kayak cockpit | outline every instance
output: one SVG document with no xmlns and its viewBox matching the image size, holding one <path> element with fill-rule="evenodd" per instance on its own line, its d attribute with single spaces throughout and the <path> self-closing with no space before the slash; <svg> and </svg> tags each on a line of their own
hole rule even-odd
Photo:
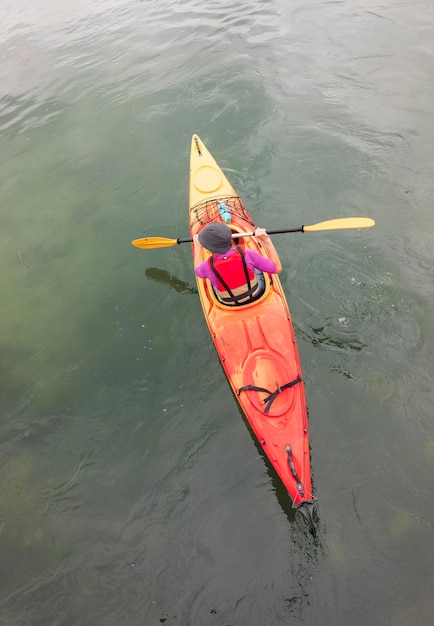
<svg viewBox="0 0 434 626">
<path fill-rule="evenodd" d="M 268 295 L 271 289 L 271 279 L 269 275 L 261 272 L 264 284 L 257 294 L 256 294 L 251 298 L 239 303 L 225 302 L 221 299 L 216 290 L 208 279 L 206 280 L 207 286 L 206 292 L 209 300 L 215 305 L 223 308 L 227 310 L 238 310 L 255 305 L 263 301 Z"/>
<path fill-rule="evenodd" d="M 233 296 L 223 297 L 213 285 L 212 288 L 213 293 L 219 304 L 221 304 L 230 308 L 237 307 L 241 307 L 256 302 L 261 299 L 265 292 L 267 287 L 264 273 L 255 269 L 255 275 L 256 281 L 255 286 L 251 288 L 240 296 Z"/>
<path fill-rule="evenodd" d="M 244 250 L 251 249 L 263 255 L 263 249 L 251 235 L 247 238 L 243 237 L 243 233 L 255 230 L 255 225 L 238 196 L 218 196 L 200 202 L 190 209 L 192 232 L 198 234 L 206 225 L 217 221 L 225 223 L 232 231 L 234 245 Z M 272 282 L 271 275 L 255 269 L 257 287 L 246 289 L 246 294 L 240 298 L 228 292 L 223 296 L 214 288 L 207 279 L 207 297 L 213 304 L 226 309 L 243 308 L 261 302 L 269 294 Z M 203 260 L 210 258 L 211 254 L 203 250 Z M 240 236 L 236 237 L 239 232 Z"/>
</svg>

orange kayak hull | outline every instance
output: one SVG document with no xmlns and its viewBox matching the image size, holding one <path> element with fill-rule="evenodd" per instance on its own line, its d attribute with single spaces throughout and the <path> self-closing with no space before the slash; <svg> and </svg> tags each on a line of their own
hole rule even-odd
<svg viewBox="0 0 434 626">
<path fill-rule="evenodd" d="M 227 306 L 217 300 L 210 282 L 197 277 L 198 290 L 205 318 L 220 361 L 229 383 L 249 424 L 261 446 L 291 497 L 294 505 L 307 517 L 313 533 L 311 512 L 313 507 L 307 410 L 302 372 L 291 316 L 278 275 L 265 275 L 265 291 L 261 298 L 251 303 L 238 306 Z M 255 231 L 255 226 L 251 217 L 223 172 L 198 136 L 193 134 L 191 146 L 189 216 L 192 237 L 212 221 L 223 221 L 218 208 L 219 201 L 225 203 L 231 215 L 229 226 L 235 234 Z M 254 236 L 240 236 L 237 240 L 238 244 L 266 256 L 266 252 Z M 202 248 L 203 261 L 210 254 Z"/>
</svg>

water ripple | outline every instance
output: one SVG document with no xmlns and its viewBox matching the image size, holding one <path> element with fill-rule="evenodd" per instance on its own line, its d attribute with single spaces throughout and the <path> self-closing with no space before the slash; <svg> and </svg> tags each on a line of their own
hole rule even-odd
<svg viewBox="0 0 434 626">
<path fill-rule="evenodd" d="M 431 591 L 432 565 L 423 557 L 431 529 L 417 520 L 432 518 L 433 419 L 432 246 L 432 105 L 433 13 L 427 1 L 373 4 L 362 0 L 292 0 L 78 0 L 71 2 L 4 0 L 2 7 L 0 130 L 2 142 L 1 416 L 0 547 L 3 553 L 1 614 L 6 623 L 58 624 L 261 624 L 291 621 L 360 624 L 368 616 L 373 624 L 394 621 L 397 590 L 402 604 L 424 603 Z M 275 238 L 285 269 L 282 276 L 298 337 L 310 412 L 312 459 L 322 535 L 314 545 L 276 477 L 258 453 L 226 383 L 200 310 L 188 246 L 145 253 L 129 246 L 137 232 L 175 236 L 187 234 L 188 144 L 194 131 L 200 133 L 261 225 L 289 227 L 350 214 L 372 215 L 378 222 L 374 230 Z"/>
<path fill-rule="evenodd" d="M 62 109 L 58 101 L 73 102 L 96 90 L 111 96 L 116 104 L 138 95 L 149 97 L 164 90 L 179 89 L 180 84 L 187 82 L 193 87 L 201 81 L 209 81 L 211 90 L 207 98 L 212 99 L 218 92 L 217 81 L 223 89 L 221 71 L 227 67 L 227 55 L 231 56 L 233 67 L 246 67 L 251 59 L 250 48 L 266 44 L 279 36 L 281 25 L 280 14 L 271 4 L 242 2 L 202 3 L 192 1 L 180 3 L 165 2 L 129 3 L 119 8 L 108 2 L 98 2 L 97 8 L 85 17 L 74 11 L 65 15 L 65 23 L 58 22 L 55 29 L 43 31 L 43 22 L 29 20 L 19 35 L 10 27 L 11 36 L 7 44 L 8 56 L 4 74 L 6 95 L 0 115 L 0 129 L 21 124 L 23 130 L 35 124 L 32 110 L 36 110 L 39 123 L 47 123 L 55 115 L 50 110 L 53 103 L 58 102 L 56 113 Z M 214 55 L 213 74 L 211 79 L 207 57 Z M 30 87 L 33 94 L 29 100 Z M 241 73 L 235 70 L 235 77 Z"/>
</svg>

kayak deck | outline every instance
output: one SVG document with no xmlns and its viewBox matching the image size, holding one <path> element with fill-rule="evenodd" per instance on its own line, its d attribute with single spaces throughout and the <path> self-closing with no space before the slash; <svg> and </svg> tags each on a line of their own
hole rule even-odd
<svg viewBox="0 0 434 626">
<path fill-rule="evenodd" d="M 257 301 L 237 306 L 228 306 L 217 300 L 210 281 L 197 278 L 198 290 L 206 321 L 220 361 L 230 385 L 252 430 L 292 499 L 293 503 L 307 518 L 313 535 L 315 527 L 312 518 L 313 500 L 311 478 L 307 411 L 301 367 L 291 317 L 278 275 L 265 275 L 265 291 Z M 235 240 L 240 246 L 267 256 L 265 250 L 254 236 L 243 237 L 241 233 L 255 231 L 254 222 L 224 174 L 198 136 L 192 138 L 190 166 L 190 228 L 192 236 L 211 222 L 223 221 L 218 209 L 218 202 L 225 202 L 231 215 L 229 226 L 234 234 L 240 234 Z M 209 257 L 207 250 L 201 248 L 203 261 Z"/>
</svg>

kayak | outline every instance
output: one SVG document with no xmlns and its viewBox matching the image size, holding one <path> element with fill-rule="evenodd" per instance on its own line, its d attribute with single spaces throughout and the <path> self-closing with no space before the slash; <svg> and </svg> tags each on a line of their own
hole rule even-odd
<svg viewBox="0 0 434 626">
<path fill-rule="evenodd" d="M 317 535 L 313 518 L 314 498 L 312 491 L 307 410 L 302 372 L 290 311 L 278 276 L 265 274 L 265 291 L 257 300 L 236 306 L 229 306 L 219 301 L 209 280 L 196 277 L 199 295 L 207 325 L 224 372 L 235 396 L 253 432 L 291 498 L 294 506 L 307 519 L 311 533 Z M 230 227 L 238 245 L 266 256 L 265 250 L 254 236 L 255 225 L 246 208 L 220 167 L 197 134 L 192 137 L 190 159 L 189 200 L 190 233 L 192 237 L 211 222 L 224 222 Z M 210 254 L 205 248 L 201 248 L 202 261 L 208 259 Z M 250 237 L 241 235 L 250 232 Z"/>
</svg>

